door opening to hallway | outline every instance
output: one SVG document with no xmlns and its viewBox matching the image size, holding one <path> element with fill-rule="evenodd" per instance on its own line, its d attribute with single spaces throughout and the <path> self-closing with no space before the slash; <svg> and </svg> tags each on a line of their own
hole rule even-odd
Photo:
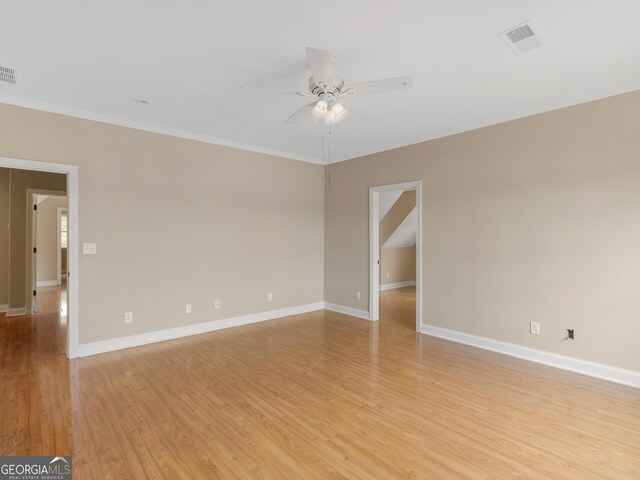
<svg viewBox="0 0 640 480">
<path fill-rule="evenodd" d="M 78 327 L 77 323 L 78 295 L 78 168 L 73 165 L 0 157 L 0 218 L 5 219 L 8 227 L 4 236 L 0 234 L 0 263 L 7 273 L 5 282 L 0 282 L 0 312 L 5 311 L 2 327 L 14 325 L 8 332 L 10 339 L 5 338 L 17 354 L 27 352 L 34 347 L 33 341 L 37 338 L 37 348 L 47 348 L 70 358 L 78 357 Z M 49 230 L 46 243 L 37 237 L 48 229 L 42 226 L 38 233 L 38 205 L 41 213 L 48 203 L 52 203 Z M 18 330 L 29 333 L 21 336 L 13 335 Z M 58 197 L 60 205 L 53 205 L 54 197 Z M 34 195 L 46 195 L 34 201 Z M 66 197 L 66 201 L 59 198 Z"/>
<path fill-rule="evenodd" d="M 31 286 L 30 291 L 35 293 L 31 299 L 31 313 L 36 313 L 38 305 L 36 299 L 38 291 L 41 287 L 56 286 L 66 284 L 68 235 L 67 218 L 67 201 L 66 192 L 48 192 L 29 190 L 31 194 L 32 214 L 31 251 Z"/>
<path fill-rule="evenodd" d="M 415 331 L 420 331 L 421 322 L 420 315 L 421 296 L 420 292 L 421 276 L 421 182 L 410 182 L 401 184 L 370 187 L 370 320 L 381 320 L 385 322 L 399 322 Z"/>
</svg>

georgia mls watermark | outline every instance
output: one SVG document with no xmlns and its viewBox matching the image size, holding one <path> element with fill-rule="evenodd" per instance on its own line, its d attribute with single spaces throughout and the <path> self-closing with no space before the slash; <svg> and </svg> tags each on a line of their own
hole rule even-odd
<svg viewBox="0 0 640 480">
<path fill-rule="evenodd" d="M 5 456 L 0 458 L 0 480 L 72 480 L 72 460 L 71 456 L 62 457 L 40 456 Z"/>
</svg>

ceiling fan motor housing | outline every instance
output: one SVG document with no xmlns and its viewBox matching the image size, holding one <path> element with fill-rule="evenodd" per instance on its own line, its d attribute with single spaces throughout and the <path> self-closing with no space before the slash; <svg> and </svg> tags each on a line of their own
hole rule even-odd
<svg viewBox="0 0 640 480">
<path fill-rule="evenodd" d="M 344 86 L 344 81 L 340 80 L 329 85 L 324 82 L 317 82 L 312 75 L 309 79 L 309 91 L 314 95 L 320 98 L 329 99 L 326 97 L 334 97 L 340 94 Z"/>
</svg>

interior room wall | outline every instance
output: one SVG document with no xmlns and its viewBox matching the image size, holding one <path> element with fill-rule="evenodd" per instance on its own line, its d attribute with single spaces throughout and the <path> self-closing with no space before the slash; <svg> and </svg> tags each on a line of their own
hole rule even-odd
<svg viewBox="0 0 640 480">
<path fill-rule="evenodd" d="M 27 268 L 28 260 L 26 255 L 27 249 L 27 189 L 36 189 L 66 192 L 66 175 L 15 169 L 11 169 L 11 197 L 10 220 L 11 224 L 10 235 L 10 269 L 9 301 L 10 309 L 26 308 L 27 299 Z"/>
<path fill-rule="evenodd" d="M 415 246 L 413 247 L 381 248 L 380 260 L 380 285 L 386 285 L 405 282 L 416 282 L 416 251 Z"/>
<path fill-rule="evenodd" d="M 352 291 L 368 292 L 369 187 L 418 180 L 423 181 L 422 320 L 427 324 L 637 371 L 640 371 L 637 341 L 640 336 L 640 247 L 640 138 L 637 119 L 640 110 L 640 92 L 638 91 L 331 165 L 331 187 L 325 191 L 325 301 L 367 311 L 369 298 L 366 293 L 357 301 Z M 541 336 L 529 334 L 530 321 L 541 322 Z M 575 329 L 576 340 L 563 342 L 567 328 Z"/>
<path fill-rule="evenodd" d="M 4 168 L 0 168 L 0 312 L 8 310 L 9 300 L 9 219 L 10 215 L 9 211 L 10 205 L 10 169 Z"/>
<path fill-rule="evenodd" d="M 38 282 L 48 282 L 57 281 L 58 263 L 58 208 L 67 208 L 67 197 L 61 196 L 50 196 L 38 205 L 37 216 L 36 242 L 37 252 L 36 258 L 37 262 L 36 272 Z"/>
<path fill-rule="evenodd" d="M 79 242 L 96 242 L 98 255 L 79 255 L 79 338 L 81 344 L 319 302 L 323 300 L 323 196 L 320 166 L 292 160 L 7 105 L 0 105 L 0 156 L 76 165 L 79 171 Z M 124 324 L 124 312 L 133 312 L 133 323 Z M 221 300 L 221 308 L 214 311 L 215 299 Z M 185 313 L 185 304 L 192 304 L 192 313 Z M 273 301 L 267 301 L 267 293 L 273 293 Z"/>
</svg>

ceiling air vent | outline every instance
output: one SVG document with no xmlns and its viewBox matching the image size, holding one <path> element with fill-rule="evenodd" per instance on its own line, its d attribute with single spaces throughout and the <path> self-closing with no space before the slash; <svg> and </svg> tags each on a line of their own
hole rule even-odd
<svg viewBox="0 0 640 480">
<path fill-rule="evenodd" d="M 501 33 L 501 35 L 513 51 L 517 53 L 522 53 L 542 45 L 541 38 L 539 32 L 533 23 L 529 21 Z"/>
<path fill-rule="evenodd" d="M 2 81 L 15 84 L 16 83 L 15 70 L 15 69 L 8 67 L 0 65 L 0 81 Z"/>
</svg>

